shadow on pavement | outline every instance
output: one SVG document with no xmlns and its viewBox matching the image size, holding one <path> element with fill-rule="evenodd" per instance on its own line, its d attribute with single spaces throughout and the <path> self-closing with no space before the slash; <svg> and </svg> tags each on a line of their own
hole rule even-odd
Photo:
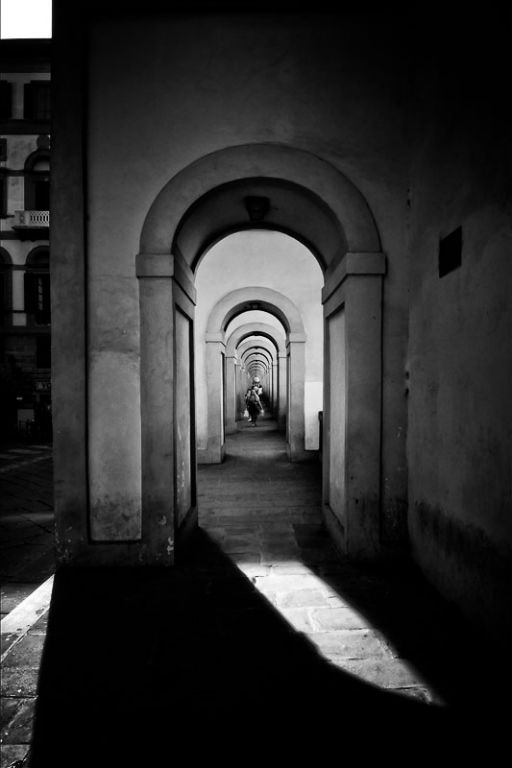
<svg viewBox="0 0 512 768">
<path fill-rule="evenodd" d="M 185 562 L 175 569 L 61 569 L 56 575 L 40 674 L 31 762 L 32 768 L 119 766 L 183 765 L 199 760 L 238 765 L 261 760 L 273 766 L 279 758 L 288 762 L 310 755 L 318 760 L 335 750 L 340 756 L 391 758 L 394 764 L 412 765 L 409 745 L 421 745 L 422 754 L 440 747 L 460 749 L 457 724 L 447 710 L 373 687 L 327 663 L 304 635 L 293 630 L 203 531 L 198 530 Z"/>
</svg>

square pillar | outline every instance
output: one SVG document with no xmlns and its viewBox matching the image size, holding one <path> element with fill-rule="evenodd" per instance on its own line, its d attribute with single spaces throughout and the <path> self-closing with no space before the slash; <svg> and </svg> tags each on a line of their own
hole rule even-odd
<svg viewBox="0 0 512 768">
<path fill-rule="evenodd" d="M 140 254 L 137 258 L 137 275 L 139 282 L 141 325 L 141 470 L 142 492 L 142 536 L 141 555 L 144 562 L 156 565 L 169 565 L 173 563 L 176 543 L 197 524 L 195 430 L 193 360 L 193 327 L 195 291 L 188 268 L 179 258 L 168 254 Z"/>
<path fill-rule="evenodd" d="M 237 372 L 238 364 L 235 356 L 225 357 L 225 374 L 224 378 L 225 382 L 224 424 L 226 434 L 234 434 L 237 430 L 236 423 L 238 406 L 237 387 Z"/>
<path fill-rule="evenodd" d="M 92 552 L 89 539 L 87 440 L 86 278 L 87 260 L 85 243 L 84 166 L 84 142 L 82 132 L 84 119 L 83 90 L 75 88 L 82 74 L 81 47 L 83 31 L 76 13 L 75 27 L 59 37 L 57 27 L 53 47 L 61 63 L 52 69 L 52 94 L 55 98 L 54 122 L 52 134 L 52 180 L 51 199 L 52 221 L 51 247 L 52 363 L 52 402 L 55 532 L 57 565 L 92 564 L 101 562 L 104 553 L 100 544 Z"/>
<path fill-rule="evenodd" d="M 345 554 L 355 559 L 374 559 L 380 552 L 381 439 L 382 423 L 382 286 L 386 259 L 382 253 L 348 253 L 335 272 L 328 277 L 323 293 L 325 328 L 325 373 L 323 447 L 323 507 L 326 523 L 337 547 Z"/>
<path fill-rule="evenodd" d="M 287 343 L 288 357 L 288 373 L 289 377 L 288 388 L 289 396 L 287 432 L 288 436 L 287 443 L 288 454 L 291 461 L 303 461 L 309 459 L 310 455 L 305 450 L 304 388 L 305 376 L 305 339 L 303 334 L 290 333 Z"/>
<path fill-rule="evenodd" d="M 236 421 L 243 419 L 243 415 L 245 408 L 244 369 L 244 367 L 241 361 L 237 361 L 236 370 Z"/>
<path fill-rule="evenodd" d="M 278 420 L 278 413 L 277 392 L 278 370 L 278 365 L 277 361 L 273 360 L 271 369 L 270 370 L 270 379 L 271 385 L 270 398 L 272 409 L 277 422 Z"/>
<path fill-rule="evenodd" d="M 277 376 L 277 420 L 278 428 L 283 431 L 286 429 L 287 419 L 287 401 L 288 397 L 287 372 L 287 357 L 284 355 L 279 355 L 277 366 L 278 371 Z"/>
<path fill-rule="evenodd" d="M 224 333 L 206 333 L 206 374 L 208 385 L 208 394 L 207 398 L 208 412 L 207 418 L 208 432 L 207 447 L 199 452 L 199 463 L 221 463 L 224 458 L 224 368 L 225 350 Z"/>
</svg>

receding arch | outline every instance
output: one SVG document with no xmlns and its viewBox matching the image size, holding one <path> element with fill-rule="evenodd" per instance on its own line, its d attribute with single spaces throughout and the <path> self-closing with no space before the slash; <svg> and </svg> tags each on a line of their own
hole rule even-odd
<svg viewBox="0 0 512 768">
<path fill-rule="evenodd" d="M 247 178 L 216 187 L 197 200 L 181 221 L 172 246 L 173 250 L 186 256 L 195 272 L 208 251 L 221 240 L 237 232 L 269 230 L 278 232 L 302 243 L 315 257 L 322 271 L 326 269 L 329 256 L 339 250 L 340 243 L 346 244 L 343 230 L 330 209 L 320 198 L 309 190 L 292 182 L 276 178 Z M 256 219 L 251 214 L 251 200 L 268 207 L 263 217 Z M 206 228 L 202 222 L 212 222 L 213 226 Z"/>
<path fill-rule="evenodd" d="M 224 434 L 234 430 L 236 426 L 236 414 L 238 407 L 236 372 L 233 368 L 234 346 L 231 350 L 233 355 L 226 355 L 226 329 L 233 318 L 245 311 L 252 309 L 263 310 L 275 316 L 281 323 L 285 332 L 286 362 L 287 372 L 280 366 L 281 381 L 287 384 L 286 410 L 284 415 L 282 400 L 280 396 L 281 420 L 286 422 L 288 453 L 292 461 L 303 460 L 307 456 L 304 444 L 304 391 L 305 369 L 305 345 L 306 337 L 300 312 L 295 304 L 282 293 L 262 286 L 256 287 L 251 286 L 230 291 L 217 302 L 210 312 L 206 328 L 206 369 L 209 385 L 209 393 L 207 419 L 208 431 L 207 447 L 199 456 L 204 463 L 216 463 L 222 461 L 224 454 Z M 245 324 L 253 335 L 255 330 L 255 324 Z M 225 360 L 222 378 L 220 359 Z M 223 392 L 223 380 L 227 383 Z"/>
<path fill-rule="evenodd" d="M 273 360 L 272 355 L 268 351 L 261 347 L 256 346 L 251 346 L 242 352 L 240 358 L 245 363 L 249 358 L 256 357 L 264 359 L 266 363 L 271 364 Z"/>
<path fill-rule="evenodd" d="M 262 346 L 266 344 L 269 351 L 273 351 L 275 359 L 272 380 L 272 390 L 271 395 L 272 407 L 279 429 L 284 432 L 286 424 L 286 400 L 287 396 L 286 377 L 287 372 L 286 368 L 287 354 L 284 328 L 279 329 L 267 323 L 247 323 L 234 329 L 226 341 L 226 360 L 235 359 L 245 347 L 254 344 L 254 337 L 258 337 L 256 343 Z M 239 376 L 236 380 L 237 393 L 235 395 L 235 412 L 232 416 L 228 411 L 226 418 L 226 433 L 235 432 L 237 419 L 242 417 L 244 406 L 244 383 Z"/>
<path fill-rule="evenodd" d="M 264 355 L 268 362 L 275 362 L 277 356 L 276 349 L 269 340 L 261 338 L 263 339 L 252 341 L 246 341 L 237 347 L 237 354 L 240 360 L 245 361 L 246 357 L 249 353 L 256 353 Z"/>
<path fill-rule="evenodd" d="M 250 336 L 255 336 L 259 335 L 267 339 L 274 344 L 279 355 L 286 356 L 286 349 L 285 345 L 284 332 L 282 337 L 279 336 L 278 329 L 271 325 L 266 323 L 250 323 L 239 326 L 231 333 L 226 342 L 226 356 L 233 356 L 237 348 L 242 341 Z"/>
<path fill-rule="evenodd" d="M 266 371 L 269 367 L 269 358 L 264 354 L 255 350 L 248 350 L 245 357 L 244 356 L 243 362 L 248 368 L 255 364 L 262 365 Z"/>
<path fill-rule="evenodd" d="M 289 298 L 279 292 L 267 287 L 250 287 L 237 289 L 226 294 L 215 306 L 210 314 L 207 326 L 207 333 L 225 332 L 229 322 L 242 312 L 255 309 L 266 311 L 275 316 L 282 324 L 288 334 L 301 335 L 305 341 L 304 326 L 298 308 Z"/>
<path fill-rule="evenodd" d="M 252 342 L 247 342 L 239 347 L 237 351 L 239 362 L 247 370 L 252 371 L 255 365 L 263 366 L 264 372 L 269 379 L 268 384 L 270 385 L 273 372 L 274 372 L 276 363 L 276 354 L 275 349 L 271 350 L 260 344 Z M 271 343 L 267 341 L 266 344 L 271 348 Z"/>
<path fill-rule="evenodd" d="M 251 180 L 272 180 L 282 185 L 288 183 L 304 191 L 304 195 L 311 203 L 311 217 L 300 216 L 291 227 L 286 223 L 280 224 L 278 212 L 272 221 L 274 229 L 289 229 L 320 253 L 326 268 L 332 271 L 347 252 L 380 252 L 380 241 L 373 217 L 364 197 L 353 183 L 340 171 L 328 162 L 311 153 L 288 146 L 270 143 L 232 146 L 206 155 L 186 167 L 168 182 L 154 200 L 145 219 L 141 234 L 140 251 L 146 254 L 180 254 L 190 268 L 197 262 L 197 249 L 182 249 L 176 238 L 187 216 L 203 196 L 230 183 Z M 320 210 L 328 211 L 338 235 L 330 252 L 324 252 L 318 242 L 319 233 L 307 232 L 308 217 L 312 223 L 318 220 Z M 215 222 L 204 211 L 201 223 L 205 233 L 201 235 L 206 243 L 216 232 Z M 243 208 L 233 218 L 231 229 L 240 223 L 242 213 L 247 224 L 247 215 Z"/>
<path fill-rule="evenodd" d="M 248 361 L 247 364 L 247 369 L 252 377 L 266 375 L 268 372 L 268 367 L 263 359 L 259 360 L 255 358 Z"/>
<path fill-rule="evenodd" d="M 356 557 L 373 557 L 379 546 L 381 467 L 380 455 L 382 420 L 382 281 L 387 267 L 375 221 L 363 194 L 337 167 L 311 153 L 275 143 L 232 146 L 197 159 L 172 178 L 158 193 L 143 222 L 136 272 L 145 285 L 141 293 L 141 348 L 144 358 L 141 405 L 144 434 L 142 455 L 152 493 L 156 487 L 162 510 L 169 508 L 170 486 L 160 493 L 154 466 L 167 467 L 170 445 L 175 436 L 170 425 L 161 430 L 152 414 L 161 413 L 161 402 L 172 403 L 172 394 L 148 371 L 168 369 L 174 358 L 167 355 L 165 336 L 159 335 L 161 318 L 185 296 L 195 302 L 194 271 L 208 244 L 225 232 L 248 227 L 247 215 L 253 228 L 274 228 L 308 244 L 324 270 L 325 285 L 322 294 L 325 333 L 324 384 L 323 504 L 327 525 L 340 549 Z M 300 410 L 304 421 L 304 393 L 293 389 L 293 383 L 305 378 L 296 375 L 295 365 L 304 353 L 304 335 L 293 330 L 288 316 L 271 304 L 257 304 L 257 308 L 271 311 L 284 324 L 288 364 L 287 439 L 292 459 L 304 448 L 304 429 L 297 429 L 296 413 Z M 216 330 L 208 332 L 205 341 L 212 354 L 214 378 L 220 376 L 228 322 L 248 308 L 244 300 L 263 301 L 254 294 L 217 310 L 218 316 L 213 318 Z M 244 205 L 244 195 L 252 190 L 269 195 L 269 219 L 255 223 Z M 288 215 L 292 198 L 300 201 L 302 215 L 286 220 L 272 204 L 273 194 L 282 195 Z M 209 433 L 222 448 L 222 398 L 218 398 L 220 416 Z M 220 231 L 216 226 L 215 208 L 220 206 L 223 219 Z M 222 461 L 222 449 L 208 459 Z M 343 483 L 338 494 L 336 484 L 341 477 Z M 153 286 L 158 277 L 158 298 Z M 161 313 L 155 317 L 155 303 Z M 221 437 L 217 440 L 217 421 Z M 207 364 L 208 382 L 212 380 Z M 156 451 L 158 462 L 151 460 Z"/>
</svg>

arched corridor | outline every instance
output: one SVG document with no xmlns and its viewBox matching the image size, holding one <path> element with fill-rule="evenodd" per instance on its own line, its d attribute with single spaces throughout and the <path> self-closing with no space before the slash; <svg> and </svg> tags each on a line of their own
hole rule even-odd
<svg viewBox="0 0 512 768">
<path fill-rule="evenodd" d="M 325 344 L 318 335 L 310 341 L 309 349 L 324 346 L 325 417 L 323 423 L 323 511 L 331 535 L 340 551 L 361 558 L 375 558 L 386 543 L 381 540 L 382 322 L 382 281 L 386 269 L 375 222 L 363 196 L 344 176 L 324 162 L 301 151 L 264 145 L 233 147 L 200 159 L 171 180 L 155 199 L 145 219 L 137 262 L 140 304 L 141 404 L 141 516 L 127 525 L 133 528 L 144 519 L 153 527 L 154 541 L 144 552 L 160 562 L 173 557 L 176 545 L 195 524 L 197 516 L 195 481 L 196 438 L 198 459 L 208 463 L 223 461 L 227 405 L 232 425 L 233 398 L 225 397 L 233 371 L 226 369 L 225 345 L 231 322 L 248 310 L 261 310 L 275 316 L 285 329 L 287 354 L 286 388 L 286 435 L 291 461 L 308 459 L 305 430 L 305 345 L 307 341 L 299 309 L 283 293 L 255 282 L 222 295 L 210 310 L 205 328 L 206 355 L 202 371 L 194 307 L 201 299 L 194 280 L 203 262 L 217 243 L 236 231 L 262 229 L 291 233 L 296 240 L 304 243 L 325 274 L 322 292 Z M 113 537 L 108 514 L 94 486 L 95 469 L 92 476 L 95 538 L 99 541 Z M 173 476 L 167 472 L 170 443 L 175 451 Z M 161 241 L 165 230 L 171 239 L 171 255 Z M 207 429 L 201 426 L 201 413 L 207 410 Z M 166 421 L 159 418 L 163 408 L 173 415 Z M 153 524 L 159 512 L 162 525 L 158 531 Z M 174 514 L 170 519 L 167 510 L 172 499 Z M 110 373 L 98 371 L 97 383 Z M 309 279 L 294 284 L 310 288 Z M 313 428 L 318 429 L 318 405 Z M 292 291 L 294 269 L 288 277 Z M 102 450 L 95 457 L 95 465 L 101 460 Z M 229 284 L 230 272 L 221 270 Z M 165 331 L 175 326 L 173 338 Z M 102 472 L 100 492 L 106 483 Z"/>
<path fill-rule="evenodd" d="M 199 415 L 201 406 L 207 410 L 207 446 L 205 451 L 198 450 L 199 460 L 205 463 L 222 461 L 224 451 L 225 424 L 232 428 L 237 416 L 235 412 L 236 404 L 244 395 L 253 377 L 247 378 L 245 360 L 234 357 L 238 348 L 234 343 L 255 335 L 255 323 L 260 317 L 275 321 L 276 327 L 270 335 L 273 343 L 284 333 L 285 341 L 285 353 L 271 363 L 272 375 L 274 361 L 281 404 L 281 421 L 286 424 L 288 455 L 293 462 L 309 458 L 305 428 L 305 414 L 311 417 L 311 407 L 305 400 L 307 365 L 311 370 L 316 351 L 324 346 L 320 331 L 307 339 L 300 309 L 284 294 L 268 287 L 248 285 L 222 295 L 209 314 L 205 332 L 205 379 L 197 383 Z M 275 263 L 279 264 L 279 255 L 289 267 L 297 255 L 294 251 L 285 261 L 286 250 L 280 252 L 275 243 L 271 253 Z M 245 259 L 243 251 L 236 256 L 244 269 L 244 280 L 258 275 Z M 200 376 L 202 370 L 201 335 L 196 332 L 196 359 Z M 321 375 L 322 356 L 316 352 L 317 377 Z M 199 288 L 197 300 L 199 328 L 202 292 Z M 245 330 L 242 336 L 236 332 L 240 326 L 233 327 L 234 322 L 241 323 Z M 310 294 L 305 309 L 310 310 L 315 303 Z M 263 374 L 264 368 L 255 369 L 253 356 L 254 375 Z M 321 317 L 320 304 L 317 297 L 317 315 Z M 206 388 L 206 396 L 201 403 L 201 391 Z M 198 431 L 199 444 L 201 440 L 201 421 Z M 251 233 L 258 243 L 258 233 Z M 321 398 L 317 403 L 317 410 L 321 408 Z"/>
<path fill-rule="evenodd" d="M 387 760 L 405 768 L 421 747 L 421 758 L 474 756 L 475 749 L 466 739 L 468 728 L 487 735 L 504 726 L 506 712 L 493 695 L 494 660 L 480 670 L 475 662 L 482 647 L 409 562 L 372 566 L 339 560 L 321 520 L 321 483 L 319 463 L 289 463 L 283 436 L 269 420 L 260 430 L 243 430 L 227 437 L 226 461 L 199 467 L 200 526 L 181 553 L 176 569 L 70 569 L 56 573 L 41 669 L 32 748 L 34 766 L 63 765 L 72 753 L 78 766 L 117 764 L 135 766 L 139 760 L 162 762 L 172 750 L 203 761 L 227 752 L 226 765 L 239 764 L 241 751 L 250 748 L 252 759 L 300 760 L 332 756 L 332 739 L 342 737 L 341 751 L 345 759 Z M 108 725 L 91 733 L 90 713 Z M 486 720 L 482 718 L 477 702 L 486 701 Z M 135 622 L 137 631 L 127 631 L 127 621 Z M 219 734 L 229 734 L 218 744 Z"/>
<path fill-rule="evenodd" d="M 135 657 L 143 664 L 134 710 L 154 716 L 166 737 L 191 721 L 214 719 L 223 736 L 232 717 L 262 726 L 266 705 L 276 723 L 281 699 L 305 732 L 315 705 L 336 732 L 338 745 L 372 711 L 361 745 L 376 744 L 375 730 L 385 719 L 396 744 L 404 708 L 424 723 L 457 710 L 473 735 L 492 695 L 485 668 L 496 647 L 507 647 L 512 631 L 511 349 L 509 118 L 506 113 L 508 13 L 426 13 L 413 9 L 306 11 L 277 7 L 232 11 L 215 2 L 157 13 L 152 3 L 135 2 L 132 16 L 115 0 L 55 4 L 53 104 L 51 293 L 56 555 L 59 573 L 56 583 L 57 632 L 49 632 L 48 661 L 65 658 L 86 687 L 89 710 L 110 666 L 97 648 L 81 669 L 70 651 L 79 617 L 73 606 L 73 585 L 90 613 L 96 599 L 115 680 L 100 703 L 104 714 L 113 695 L 123 724 L 126 669 Z M 246 427 L 243 393 L 256 377 L 263 381 L 270 407 L 255 429 Z M 452 631 L 460 612 L 487 649 L 480 657 L 467 632 Z M 137 615 L 140 637 L 123 638 L 122 625 L 130 611 Z M 81 580 L 80 568 L 103 571 L 90 576 L 91 596 Z M 306 579 L 297 591 L 285 580 L 294 576 Z M 93 627 L 85 627 L 89 647 L 96 641 Z M 447 614 L 430 588 L 448 600 Z M 309 705 L 299 712 L 302 687 Z M 56 691 L 69 692 L 62 674 Z M 437 696 L 455 707 L 437 708 Z"/>
<path fill-rule="evenodd" d="M 234 360 L 235 370 L 235 385 L 239 390 L 239 394 L 234 403 L 235 417 L 230 420 L 229 406 L 226 407 L 226 433 L 236 431 L 237 422 L 243 415 L 245 408 L 245 399 L 246 387 L 251 379 L 250 370 L 246 381 L 243 376 L 245 368 L 244 354 L 251 349 L 263 349 L 268 352 L 272 360 L 272 369 L 270 373 L 271 389 L 270 396 L 272 412 L 276 419 L 280 429 L 284 432 L 286 425 L 287 412 L 286 349 L 284 329 L 275 327 L 268 323 L 258 322 L 254 320 L 249 323 L 245 323 L 237 327 L 228 337 L 226 343 L 226 359 L 229 365 L 230 360 Z M 229 403 L 230 391 L 230 383 L 227 377 L 226 382 L 227 397 Z"/>
<path fill-rule="evenodd" d="M 22 689 L 21 708 L 7 734 L 7 749 L 26 728 L 33 732 L 31 758 L 34 768 L 54 766 L 84 768 L 166 763 L 171 750 L 208 762 L 215 753 L 228 765 L 238 765 L 249 745 L 252 757 L 263 760 L 270 754 L 285 761 L 332 757 L 333 737 L 342 733 L 342 758 L 384 760 L 409 767 L 420 746 L 422 758 L 475 756 L 475 745 L 467 740 L 468 729 L 477 730 L 488 756 L 497 744 L 496 734 L 506 734 L 507 709 L 495 695 L 494 684 L 508 681 L 501 657 L 489 658 L 480 666 L 481 638 L 471 632 L 408 563 L 373 568 L 339 560 L 320 521 L 320 476 L 318 463 L 289 463 L 283 437 L 270 422 L 259 431 L 243 431 L 228 438 L 225 463 L 200 467 L 201 523 L 176 569 L 61 568 L 55 576 L 49 615 L 43 614 L 4 660 L 3 691 Z M 17 471 L 26 480 L 26 465 Z M 485 719 L 479 704 L 485 700 Z M 13 701 L 8 699 L 7 718 Z"/>
</svg>

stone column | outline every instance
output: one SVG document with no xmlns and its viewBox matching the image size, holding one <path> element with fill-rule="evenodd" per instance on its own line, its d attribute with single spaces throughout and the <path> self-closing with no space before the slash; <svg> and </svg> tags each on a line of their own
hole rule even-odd
<svg viewBox="0 0 512 768">
<path fill-rule="evenodd" d="M 382 285 L 386 259 L 382 253 L 348 253 L 332 275 L 328 276 L 323 293 L 325 325 L 325 349 L 323 455 L 323 506 L 326 523 L 337 547 L 344 553 L 356 559 L 374 559 L 379 553 L 381 466 L 382 394 Z"/>
<path fill-rule="evenodd" d="M 288 453 L 291 461 L 301 461 L 309 458 L 305 450 L 304 390 L 305 372 L 305 339 L 303 334 L 290 333 L 287 344 L 289 367 L 289 379 L 288 434 Z"/>
<path fill-rule="evenodd" d="M 178 258 L 171 255 L 140 254 L 137 258 L 137 275 L 139 282 L 141 325 L 140 339 L 141 351 L 141 469 L 142 491 L 142 552 L 144 562 L 164 565 L 173 563 L 176 539 L 196 524 L 197 516 L 195 480 L 195 445 L 192 326 L 195 291 L 188 268 Z"/>
<path fill-rule="evenodd" d="M 224 457 L 224 432 L 223 417 L 224 405 L 223 401 L 224 397 L 222 384 L 223 378 L 223 356 L 225 352 L 224 333 L 206 333 L 206 372 L 208 387 L 207 407 L 208 411 L 207 417 L 208 431 L 207 448 L 201 452 L 201 463 L 221 463 Z"/>
<path fill-rule="evenodd" d="M 244 369 L 243 364 L 237 360 L 236 371 L 236 416 L 235 416 L 237 423 L 242 417 L 243 411 L 245 406 L 244 403 L 243 377 Z"/>
<path fill-rule="evenodd" d="M 111 553 L 98 551 L 98 546 L 91 547 L 89 541 L 87 455 L 87 434 L 86 283 L 87 257 L 85 245 L 84 167 L 84 90 L 76 87 L 83 71 L 82 50 L 82 29 L 75 12 L 75 28 L 68 27 L 64 35 L 54 28 L 53 49 L 67 66 L 56 67 L 52 74 L 52 94 L 55 98 L 54 123 L 52 137 L 52 184 L 51 283 L 52 305 L 52 405 L 56 560 L 61 565 L 94 565 L 104 562 L 103 556 Z M 121 552 L 120 559 L 126 556 L 127 552 Z"/>
<path fill-rule="evenodd" d="M 268 388 L 267 393 L 269 401 L 270 408 L 274 414 L 274 409 L 273 376 L 273 364 L 272 360 L 269 364 L 267 378 L 268 384 Z"/>
<path fill-rule="evenodd" d="M 281 431 L 285 431 L 287 422 L 287 393 L 288 389 L 287 380 L 287 355 L 279 355 L 277 365 L 278 369 L 277 384 L 277 419 L 278 427 Z"/>
<path fill-rule="evenodd" d="M 237 375 L 237 361 L 235 356 L 225 357 L 225 413 L 224 417 L 225 429 L 225 434 L 233 434 L 237 431 L 236 423 L 238 403 L 236 379 Z"/>
</svg>

